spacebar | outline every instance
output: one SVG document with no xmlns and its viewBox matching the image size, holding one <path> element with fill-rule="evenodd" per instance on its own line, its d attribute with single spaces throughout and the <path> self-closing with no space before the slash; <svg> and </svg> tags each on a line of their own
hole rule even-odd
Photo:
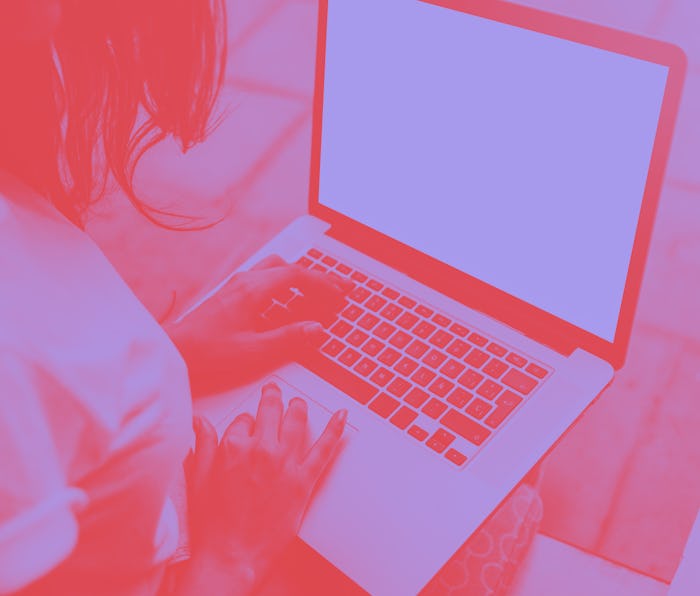
<svg viewBox="0 0 700 596">
<path fill-rule="evenodd" d="M 304 352 L 298 360 L 303 366 L 348 395 L 363 405 L 367 404 L 379 391 L 378 389 L 373 386 L 333 361 L 327 358 L 318 351 L 313 351 L 309 350 Z"/>
</svg>

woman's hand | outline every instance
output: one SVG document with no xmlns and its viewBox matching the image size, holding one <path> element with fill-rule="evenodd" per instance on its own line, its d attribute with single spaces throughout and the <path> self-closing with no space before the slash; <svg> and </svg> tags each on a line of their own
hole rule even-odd
<svg viewBox="0 0 700 596">
<path fill-rule="evenodd" d="M 193 394 L 200 395 L 224 390 L 251 380 L 291 359 L 297 351 L 318 341 L 323 331 L 319 323 L 336 313 L 343 303 L 344 296 L 353 286 L 352 282 L 288 264 L 277 255 L 265 259 L 248 271 L 235 275 L 228 284 L 199 307 L 178 324 L 165 324 L 165 328 L 187 362 Z M 293 286 L 303 294 L 284 317 L 265 321 L 261 315 L 271 304 L 272 298 L 288 294 Z"/>
<path fill-rule="evenodd" d="M 192 523 L 192 574 L 205 573 L 210 577 L 218 577 L 228 585 L 236 585 L 240 593 L 251 589 L 296 536 L 317 481 L 335 453 L 344 429 L 347 412 L 343 410 L 334 414 L 320 437 L 311 448 L 307 447 L 307 405 L 301 398 L 292 398 L 285 413 L 279 388 L 272 383 L 263 388 L 256 419 L 246 413 L 237 417 L 226 430 L 218 447 L 215 430 L 203 419 L 196 425 L 197 443 L 195 454 L 190 464 L 190 507 Z M 210 589 L 209 593 L 226 593 Z"/>
</svg>

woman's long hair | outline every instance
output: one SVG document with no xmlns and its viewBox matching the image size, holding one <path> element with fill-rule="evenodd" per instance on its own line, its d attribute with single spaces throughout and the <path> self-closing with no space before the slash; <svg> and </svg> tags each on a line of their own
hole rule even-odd
<svg viewBox="0 0 700 596">
<path fill-rule="evenodd" d="M 210 129 L 211 117 L 223 81 L 226 51 L 226 17 L 224 0 L 61 0 L 62 15 L 52 37 L 5 36 L 0 41 L 0 168 L 9 171 L 52 201 L 61 212 L 78 225 L 83 225 L 90 205 L 102 196 L 110 173 L 136 208 L 152 221 L 160 222 L 161 211 L 141 201 L 134 190 L 134 170 L 145 151 L 170 134 L 180 141 L 183 151 L 204 139 Z"/>
</svg>

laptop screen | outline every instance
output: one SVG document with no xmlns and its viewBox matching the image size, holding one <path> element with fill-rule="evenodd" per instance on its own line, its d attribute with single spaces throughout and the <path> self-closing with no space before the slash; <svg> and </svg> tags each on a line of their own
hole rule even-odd
<svg viewBox="0 0 700 596">
<path fill-rule="evenodd" d="M 610 342 L 614 339 L 668 73 L 667 67 L 426 3 L 409 0 L 329 0 L 318 202 Z"/>
</svg>

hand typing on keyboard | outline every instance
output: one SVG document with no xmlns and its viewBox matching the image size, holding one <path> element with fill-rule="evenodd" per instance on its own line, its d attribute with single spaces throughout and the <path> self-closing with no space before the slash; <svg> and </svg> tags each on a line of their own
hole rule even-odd
<svg viewBox="0 0 700 596">
<path fill-rule="evenodd" d="M 440 312 L 431 306 L 333 256 L 311 247 L 298 261 L 299 265 L 336 279 L 349 279 L 356 283 L 339 314 L 324 322 L 325 334 L 320 335 L 319 348 L 303 351 L 296 357 L 304 366 L 342 391 L 357 403 L 373 412 L 397 432 L 401 432 L 412 441 L 417 441 L 454 466 L 460 467 L 472 459 L 479 451 L 549 376 L 550 372 L 525 355 Z"/>
<path fill-rule="evenodd" d="M 296 265 L 290 265 L 278 256 L 269 256 L 249 270 L 235 275 L 226 286 L 177 324 L 165 324 L 165 328 L 187 363 L 194 396 L 225 390 L 256 378 L 293 357 L 301 348 L 322 340 L 323 330 L 319 322 L 335 316 L 344 301 L 344 297 L 355 285 L 349 280 L 336 278 Z"/>
</svg>

